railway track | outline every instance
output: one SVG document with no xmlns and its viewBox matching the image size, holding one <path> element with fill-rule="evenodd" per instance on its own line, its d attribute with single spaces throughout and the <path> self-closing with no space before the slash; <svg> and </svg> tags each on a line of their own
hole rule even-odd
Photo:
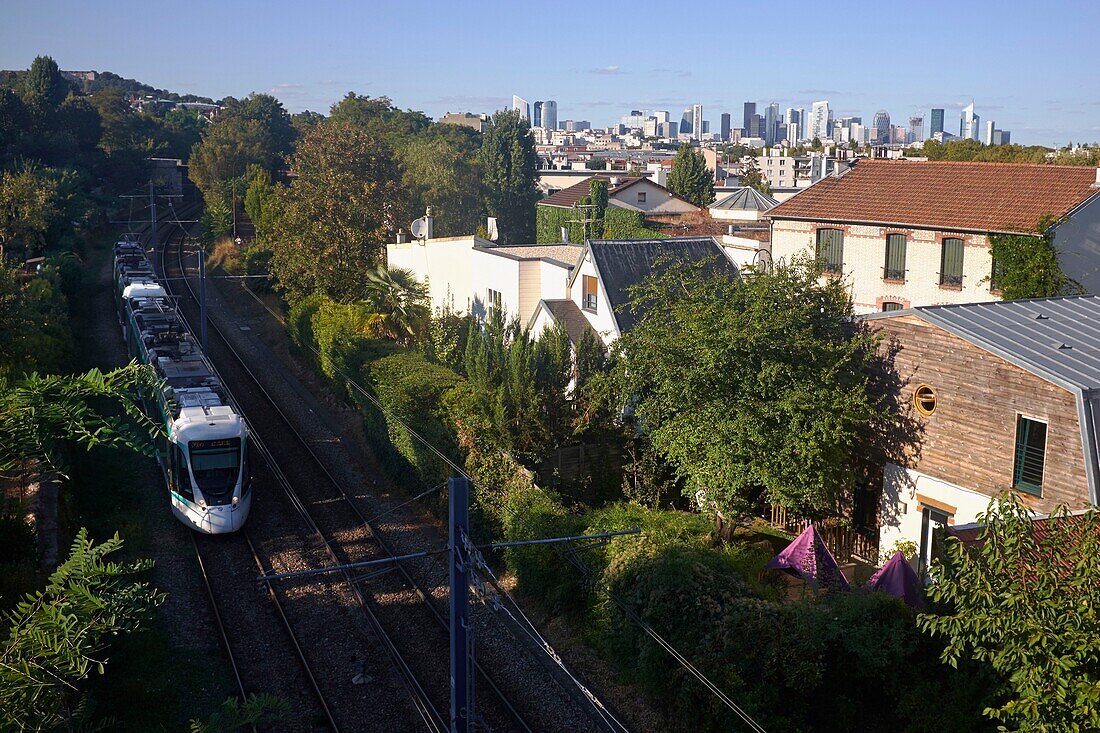
<svg viewBox="0 0 1100 733">
<path fill-rule="evenodd" d="M 357 562 L 400 554 L 364 513 L 357 502 L 269 392 L 231 341 L 212 320 L 208 327 L 210 357 L 224 369 L 232 365 L 224 374 L 232 379 L 231 386 L 252 426 L 262 425 L 267 447 L 282 459 L 271 463 L 278 468 L 280 487 L 319 542 L 330 564 Z M 439 575 L 440 566 L 426 574 L 421 563 L 396 564 L 395 572 L 367 580 L 344 575 L 342 579 L 368 617 L 396 667 L 400 670 L 424 724 L 431 730 L 447 730 L 444 718 L 450 693 L 447 663 L 448 627 L 446 612 L 440 608 L 439 584 L 428 586 L 416 576 Z M 479 721 L 481 727 L 500 731 L 581 730 L 601 728 L 563 687 L 557 699 L 544 703 L 559 710 L 573 706 L 567 725 L 529 719 L 494 676 L 478 662 L 476 687 Z M 193 317 L 196 312 L 195 296 L 184 265 L 182 247 L 170 258 L 188 292 L 181 300 L 181 309 Z M 499 625 L 489 633 L 501 633 Z"/>
<path fill-rule="evenodd" d="M 421 726 L 441 733 L 448 728 L 444 718 L 378 617 L 374 604 L 364 595 L 355 579 L 345 573 L 339 581 L 280 588 L 266 582 L 266 591 L 292 643 L 299 662 L 331 729 L 363 729 L 365 716 L 372 721 L 366 727 L 389 730 L 410 730 Z M 283 436 L 274 436 L 276 451 L 269 444 L 273 427 L 264 416 L 255 416 L 255 391 L 237 380 L 226 382 L 248 419 L 253 439 L 264 460 L 271 484 L 279 485 L 299 519 L 307 524 L 312 542 L 305 548 L 312 557 L 295 553 L 268 553 L 268 561 L 261 559 L 265 548 L 278 538 L 265 530 L 271 527 L 270 503 L 252 511 L 264 515 L 264 522 L 253 522 L 241 535 L 253 558 L 253 570 L 237 575 L 237 584 L 269 572 L 342 561 L 334 538 L 322 530 L 295 489 L 295 481 L 284 472 Z M 184 274 L 183 253 L 186 231 L 165 238 L 163 262 L 165 281 L 180 299 L 181 307 L 187 297 L 196 298 L 191 285 Z M 348 622 L 346 608 L 358 605 L 366 621 L 366 628 L 345 628 L 337 634 L 338 643 L 333 644 L 333 630 Z M 340 596 L 340 603 L 322 608 L 316 605 L 316 595 L 326 591 Z M 395 669 L 406 694 L 390 685 L 374 685 L 379 679 L 393 678 Z M 232 348 L 212 323 L 208 334 L 227 349 Z M 354 676 L 366 685 L 349 690 L 348 679 Z M 381 646 L 382 655 L 361 653 L 376 644 Z M 317 650 L 318 638 L 328 642 L 326 651 Z M 340 656 L 352 660 L 340 672 Z M 392 710 L 387 723 L 381 711 Z M 201 538 L 221 542 L 230 538 Z M 193 315 L 185 306 L 180 309 L 186 315 Z M 232 658 L 231 644 L 226 638 L 226 645 Z M 336 687 L 336 695 L 323 690 Z M 346 725 L 337 724 L 340 719 L 347 719 Z M 242 362 L 237 362 L 238 367 L 248 369 Z M 344 587 L 336 594 L 337 583 Z M 223 369 L 227 361 L 218 359 Z"/>
</svg>

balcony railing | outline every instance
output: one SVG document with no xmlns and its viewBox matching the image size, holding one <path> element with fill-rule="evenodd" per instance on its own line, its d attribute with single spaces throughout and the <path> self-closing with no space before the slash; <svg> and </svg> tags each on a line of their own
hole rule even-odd
<svg viewBox="0 0 1100 733">
<path fill-rule="evenodd" d="M 884 280 L 900 281 L 904 281 L 906 270 L 904 269 L 894 269 L 887 267 L 884 270 Z"/>
</svg>

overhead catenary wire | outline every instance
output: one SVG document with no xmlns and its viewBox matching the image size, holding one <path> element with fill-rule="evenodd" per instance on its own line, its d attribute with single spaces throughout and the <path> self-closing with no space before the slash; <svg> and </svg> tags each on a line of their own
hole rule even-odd
<svg viewBox="0 0 1100 733">
<path fill-rule="evenodd" d="M 608 587 L 595 581 L 591 569 L 578 557 L 566 553 L 559 547 L 554 547 L 558 555 L 574 566 L 617 606 L 630 620 L 658 644 L 708 690 L 739 717 L 755 733 L 766 733 L 765 729 L 758 723 L 723 691 L 703 672 L 673 645 L 655 630 Z M 457 473 L 465 477 L 476 487 L 482 485 L 399 416 L 389 409 L 354 379 L 338 367 L 333 366 L 333 370 L 349 385 L 385 415 L 396 422 L 415 439 Z M 274 318 L 285 326 L 286 320 L 273 310 L 249 288 L 244 289 Z M 321 353 L 311 344 L 304 345 L 320 359 Z M 503 593 L 518 609 L 518 603 L 502 588 Z"/>
</svg>

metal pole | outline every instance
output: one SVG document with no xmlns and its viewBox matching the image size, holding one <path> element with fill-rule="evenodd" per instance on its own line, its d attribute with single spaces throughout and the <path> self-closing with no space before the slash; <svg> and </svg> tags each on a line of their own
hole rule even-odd
<svg viewBox="0 0 1100 733">
<path fill-rule="evenodd" d="M 468 582 L 469 556 L 465 542 L 468 525 L 468 481 L 463 475 L 449 478 L 449 541 L 450 575 L 450 733 L 470 733 L 473 716 L 473 702 L 472 678 L 470 674 L 472 635 L 468 622 Z"/>
<path fill-rule="evenodd" d="M 158 260 L 157 249 L 157 219 L 154 188 L 154 182 L 150 178 L 149 185 L 149 193 L 151 212 L 151 229 L 150 242 L 152 249 L 152 264 L 155 278 L 157 271 Z"/>
<path fill-rule="evenodd" d="M 207 313 L 206 288 L 205 248 L 201 247 L 198 251 L 199 261 L 199 279 L 200 301 L 200 322 L 201 344 L 203 353 L 207 355 Z"/>
</svg>

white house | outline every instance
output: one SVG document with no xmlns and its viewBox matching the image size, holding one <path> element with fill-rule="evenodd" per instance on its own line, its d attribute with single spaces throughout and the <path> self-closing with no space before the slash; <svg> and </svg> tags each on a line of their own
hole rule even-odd
<svg viewBox="0 0 1100 733">
<path fill-rule="evenodd" d="M 740 273 L 723 246 L 714 237 L 681 237 L 675 238 L 640 240 L 589 240 L 570 275 L 565 296 L 557 299 L 544 299 L 537 304 L 528 325 L 532 332 L 538 333 L 548 326 L 559 324 L 564 326 L 574 341 L 583 333 L 585 324 L 595 332 L 605 344 L 609 345 L 637 322 L 639 316 L 630 309 L 630 287 L 640 283 L 659 269 L 658 261 L 674 260 L 695 262 L 714 257 L 717 266 L 736 277 Z"/>
<path fill-rule="evenodd" d="M 751 186 L 743 186 L 732 193 L 719 198 L 708 207 L 711 218 L 721 220 L 744 221 L 760 221 L 765 214 L 779 204 L 777 200 L 760 192 Z"/>
<path fill-rule="evenodd" d="M 400 242 L 387 245 L 388 267 L 408 269 L 428 286 L 432 310 L 449 310 L 456 313 L 468 313 L 483 319 L 492 309 L 502 309 L 509 317 L 514 316 L 526 325 L 540 300 L 565 297 L 568 277 L 583 248 L 573 245 L 500 246 L 475 236 L 466 236 Z"/>
<path fill-rule="evenodd" d="M 698 212 L 699 208 L 687 201 L 678 197 L 666 188 L 643 176 L 630 176 L 601 173 L 584 179 L 539 201 L 537 205 L 569 209 L 575 208 L 581 199 L 589 195 L 591 179 L 599 177 L 608 181 L 608 206 L 642 212 L 646 214 L 681 214 Z"/>
<path fill-rule="evenodd" d="M 830 277 L 841 277 L 849 284 L 857 314 L 920 306 L 991 301 L 1000 299 L 990 248 L 990 234 L 1035 234 L 1040 220 L 1046 214 L 1066 221 L 1056 226 L 1054 243 L 1063 271 L 1090 292 L 1100 292 L 1100 171 L 1089 167 L 965 162 L 864 160 L 841 175 L 825 179 L 770 210 L 772 257 L 778 261 L 800 255 L 817 257 Z"/>
</svg>

